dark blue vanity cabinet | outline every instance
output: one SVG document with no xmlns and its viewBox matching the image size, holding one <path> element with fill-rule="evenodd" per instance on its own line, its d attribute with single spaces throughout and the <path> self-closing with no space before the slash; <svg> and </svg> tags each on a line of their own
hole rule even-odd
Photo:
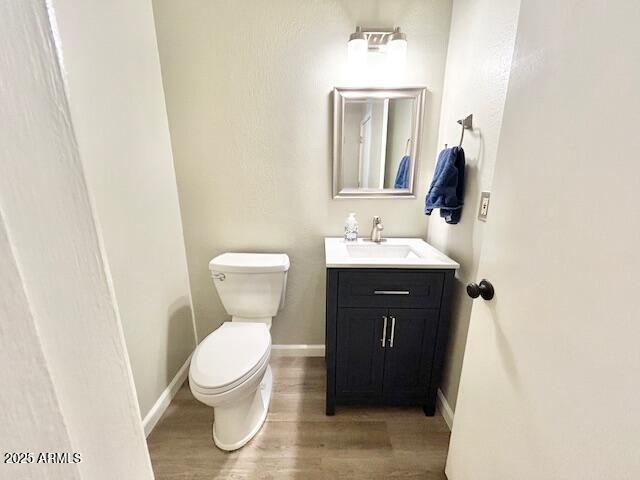
<svg viewBox="0 0 640 480">
<path fill-rule="evenodd" d="M 434 415 L 436 398 L 448 333 L 450 302 L 454 270 L 404 269 L 373 269 L 327 268 L 326 333 L 326 364 L 327 374 L 326 415 L 334 415 L 336 405 L 358 404 L 379 405 L 422 405 L 426 415 Z"/>
</svg>

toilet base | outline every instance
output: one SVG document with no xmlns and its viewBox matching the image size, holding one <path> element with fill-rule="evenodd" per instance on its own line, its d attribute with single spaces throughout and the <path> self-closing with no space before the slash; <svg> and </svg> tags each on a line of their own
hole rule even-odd
<svg viewBox="0 0 640 480">
<path fill-rule="evenodd" d="M 216 446 L 222 450 L 231 451 L 241 448 L 257 434 L 266 419 L 271 396 L 273 379 L 271 367 L 268 365 L 262 381 L 254 393 L 236 402 L 232 405 L 224 405 L 214 408 L 213 439 Z"/>
</svg>

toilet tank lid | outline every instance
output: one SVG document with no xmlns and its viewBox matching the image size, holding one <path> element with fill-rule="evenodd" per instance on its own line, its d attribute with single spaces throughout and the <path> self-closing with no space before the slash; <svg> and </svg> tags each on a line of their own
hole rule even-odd
<svg viewBox="0 0 640 480">
<path fill-rule="evenodd" d="M 210 261 L 209 266 L 210 271 L 236 273 L 264 273 L 288 271 L 290 265 L 289 258 L 286 254 L 243 253 L 224 253 L 217 256 Z"/>
</svg>

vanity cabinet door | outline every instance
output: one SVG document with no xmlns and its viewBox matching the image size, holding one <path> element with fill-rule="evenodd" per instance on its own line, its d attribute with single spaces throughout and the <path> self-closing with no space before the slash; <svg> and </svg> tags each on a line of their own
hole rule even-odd
<svg viewBox="0 0 640 480">
<path fill-rule="evenodd" d="M 340 400 L 347 402 L 354 400 L 369 402 L 379 402 L 382 397 L 382 387 L 385 349 L 382 345 L 384 330 L 385 318 L 387 318 L 387 337 L 389 327 L 387 309 L 377 308 L 339 308 L 337 325 L 336 374 L 336 394 Z"/>
<path fill-rule="evenodd" d="M 398 404 L 411 403 L 421 403 L 427 394 L 433 365 L 439 314 L 438 310 L 422 309 L 390 309 L 389 314 L 388 342 L 385 351 L 385 360 L 383 397 L 385 402 Z"/>
</svg>

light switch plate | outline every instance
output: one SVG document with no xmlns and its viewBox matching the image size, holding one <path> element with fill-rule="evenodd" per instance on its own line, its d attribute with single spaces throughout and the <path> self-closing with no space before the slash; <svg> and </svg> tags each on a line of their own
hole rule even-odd
<svg viewBox="0 0 640 480">
<path fill-rule="evenodd" d="M 480 205 L 478 215 L 478 219 L 485 222 L 487 221 L 490 199 L 490 191 L 482 191 L 481 196 Z"/>
</svg>

